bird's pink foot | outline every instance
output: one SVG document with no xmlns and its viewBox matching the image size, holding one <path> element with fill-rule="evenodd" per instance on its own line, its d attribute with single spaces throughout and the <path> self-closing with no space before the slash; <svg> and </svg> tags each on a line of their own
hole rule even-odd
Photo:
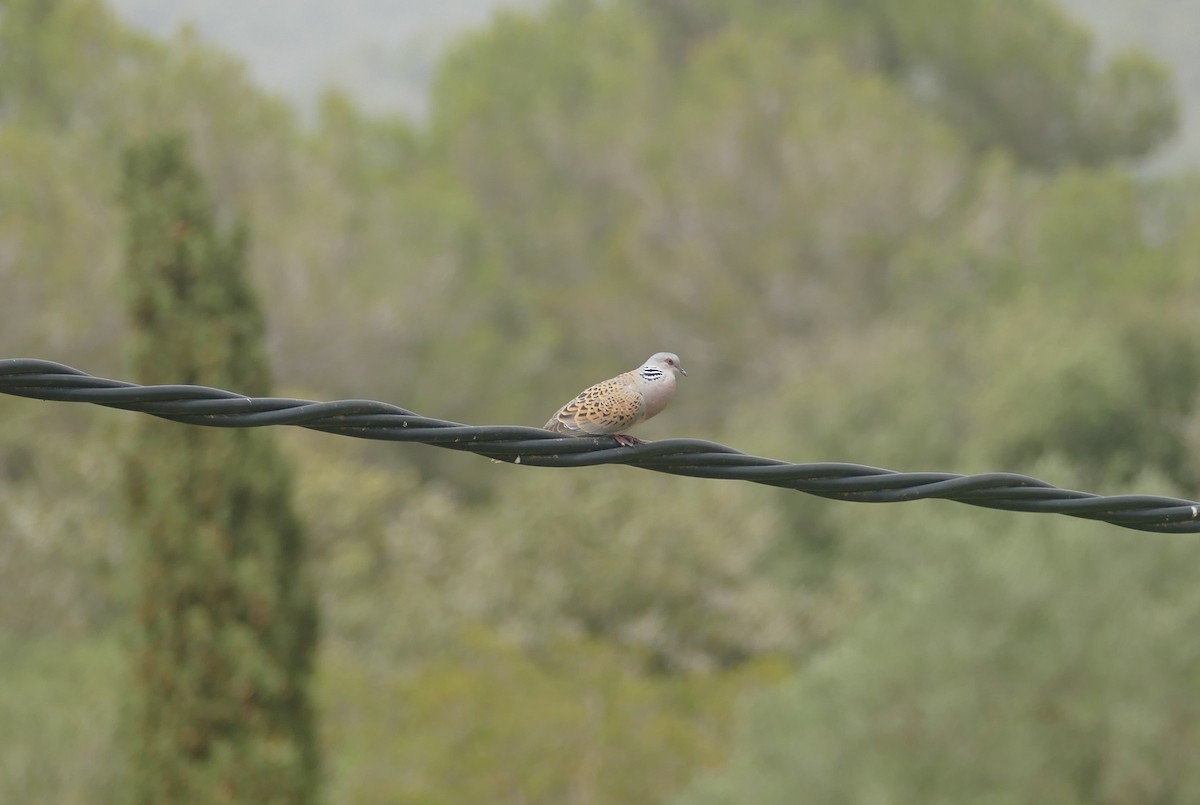
<svg viewBox="0 0 1200 805">
<path fill-rule="evenodd" d="M 613 437 L 620 446 L 631 447 L 641 443 L 641 440 L 635 437 L 624 434 L 614 434 Z"/>
</svg>

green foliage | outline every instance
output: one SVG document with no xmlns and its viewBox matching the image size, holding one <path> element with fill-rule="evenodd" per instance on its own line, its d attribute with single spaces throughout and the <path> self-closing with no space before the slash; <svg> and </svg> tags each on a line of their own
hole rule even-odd
<svg viewBox="0 0 1200 805">
<path fill-rule="evenodd" d="M 941 506 L 935 516 L 916 508 L 856 518 L 850 553 L 867 559 L 861 570 L 878 575 L 881 594 L 829 650 L 809 661 L 784 687 L 756 696 L 747 711 L 740 746 L 727 769 L 696 784 L 682 803 L 757 802 L 959 802 L 984 797 L 993 802 L 1113 803 L 1196 798 L 1200 779 L 1189 759 L 1200 729 L 1193 693 L 1200 655 L 1182 636 L 1200 613 L 1200 598 L 1190 576 L 1199 548 L 1194 541 L 1116 532 L 1108 527 L 1043 519 L 1031 522 Z M 1042 476 L 1063 477 L 1061 465 L 1039 466 Z M 886 527 L 889 539 L 881 542 L 871 532 Z"/>
<path fill-rule="evenodd" d="M 3 23 L 0 28 L 0 117 L 60 130 L 73 125 L 92 123 L 90 118 L 112 100 L 106 94 L 105 80 L 113 74 L 122 55 L 122 46 L 133 38 L 118 27 L 102 3 L 91 0 L 4 0 Z M 81 39 L 89 42 L 86 59 L 73 49 Z"/>
<path fill-rule="evenodd" d="M 583 634 L 627 647 L 661 670 L 705 670 L 736 666 L 754 657 L 798 650 L 807 644 L 817 611 L 835 603 L 825 596 L 809 596 L 763 577 L 763 564 L 775 540 L 777 526 L 765 492 L 726 484 L 681 485 L 677 479 L 632 477 L 616 468 L 602 474 L 603 484 L 591 473 L 555 473 L 501 465 L 508 504 L 465 509 L 458 494 L 437 484 L 420 484 L 414 473 L 360 467 L 357 450 L 322 443 L 292 453 L 305 469 L 298 489 L 303 513 L 317 533 L 331 536 L 313 544 L 321 588 L 329 598 L 329 630 L 375 652 L 402 658 L 415 650 L 432 651 L 464 629 L 480 623 L 539 653 L 564 636 Z M 386 590 L 389 610 L 402 616 L 379 622 L 378 593 Z"/>
<path fill-rule="evenodd" d="M 110 238 L 119 218 L 109 198 L 100 203 L 87 190 L 104 182 L 104 171 L 96 165 L 95 154 L 83 142 L 32 128 L 0 125 L 0 273 L 3 280 L 4 315 L 0 317 L 0 340 L 17 354 L 36 354 L 63 340 L 79 342 L 82 356 L 118 351 L 116 327 L 118 311 L 91 303 L 109 293 L 114 282 L 115 265 L 97 245 Z M 73 335 L 77 326 L 91 338 Z"/>
<path fill-rule="evenodd" d="M 0 630 L 17 635 L 52 635 L 58 638 L 80 638 L 92 632 L 109 628 L 129 614 L 123 563 L 128 559 L 127 535 L 123 527 L 119 470 L 112 460 L 112 445 L 118 434 L 112 424 L 83 416 L 70 423 L 57 423 L 35 409 L 11 399 L 0 401 L 0 418 L 7 426 L 0 429 L 0 532 L 3 536 L 0 565 Z M 29 434 L 43 434 L 34 444 Z"/>
<path fill-rule="evenodd" d="M 6 802 L 59 803 L 66 805 L 119 801 L 125 770 L 121 754 L 117 751 L 121 677 L 128 670 L 122 642 L 109 632 L 83 637 L 35 637 L 2 630 L 0 634 L 0 799 Z"/>
<path fill-rule="evenodd" d="M 469 802 L 524 803 L 596 802 L 655 803 L 678 790 L 698 768 L 711 767 L 722 758 L 738 693 L 779 679 L 783 664 L 761 659 L 730 674 L 646 675 L 639 670 L 645 660 L 604 640 L 556 637 L 531 654 L 478 628 L 464 630 L 438 656 L 400 673 L 393 663 L 371 664 L 335 645 L 327 651 L 324 703 L 330 714 L 325 726 L 328 743 L 345 748 L 331 768 L 331 798 L 345 802 L 450 803 Z"/>
<path fill-rule="evenodd" d="M 572 354 L 582 349 L 581 339 L 564 320 L 545 317 L 544 310 L 563 306 L 582 295 L 610 301 L 618 289 L 635 290 L 636 274 L 628 264 L 625 242 L 637 210 L 628 201 L 644 187 L 640 153 L 661 122 L 653 42 L 629 12 L 565 4 L 541 18 L 504 14 L 484 36 L 467 40 L 450 54 L 438 78 L 432 125 L 433 135 L 472 200 L 479 230 L 479 253 L 475 256 L 470 293 L 488 296 L 487 314 L 500 335 L 517 340 L 519 350 L 543 362 L 547 354 Z"/>
<path fill-rule="evenodd" d="M 780 46 L 765 45 L 743 32 L 732 31 L 699 47 L 679 92 L 671 127 L 656 147 L 662 159 L 663 192 L 637 254 L 643 261 L 668 269 L 648 276 L 652 303 L 673 293 L 686 299 L 683 315 L 700 331 L 719 332 L 737 340 L 727 351 L 743 355 L 763 340 L 805 334 L 817 327 L 867 321 L 893 302 L 895 255 L 902 243 L 938 225 L 968 178 L 955 138 L 886 83 L 855 71 L 829 49 L 799 56 Z M 675 289 L 680 282 L 699 285 L 705 293 L 682 295 Z"/>
<path fill-rule="evenodd" d="M 439 83 L 433 129 L 479 210 L 481 264 L 499 284 L 477 283 L 474 291 L 514 306 L 491 317 L 516 354 L 508 371 L 525 378 L 529 361 L 596 359 L 598 349 L 639 354 L 660 320 L 676 322 L 670 335 L 680 351 L 707 356 L 713 373 L 766 339 L 797 338 L 817 327 L 863 321 L 893 302 L 893 255 L 907 238 L 939 228 L 970 178 L 955 137 L 882 79 L 855 71 L 833 48 L 799 52 L 730 27 L 694 46 L 687 64 L 667 72 L 633 9 L 589 7 L 535 18 L 506 16 L 482 39 L 451 54 Z M 594 312 L 585 331 L 577 326 L 576 308 Z M 708 414 L 724 409 L 727 399 L 708 396 Z M 591 58 L 574 57 L 586 42 Z"/>
<path fill-rule="evenodd" d="M 1067 458 L 1086 486 L 1125 486 L 1144 470 L 1163 474 L 1183 489 L 1194 485 L 1198 466 L 1190 443 L 1200 372 L 1200 354 L 1190 311 L 1173 305 L 1150 311 L 1127 301 L 1086 309 L 1032 299 L 983 313 L 952 342 L 941 342 L 933 331 L 907 323 L 895 323 L 829 343 L 818 355 L 800 351 L 791 359 L 803 378 L 781 386 L 770 404 L 745 408 L 745 421 L 735 429 L 736 441 L 755 451 L 768 452 L 782 430 L 800 454 L 893 467 L 1024 467 L 1050 455 Z M 813 389 L 837 388 L 838 394 L 814 394 Z M 749 419 L 752 409 L 765 417 L 760 423 Z"/>
<path fill-rule="evenodd" d="M 439 72 L 428 123 L 365 116 L 345 95 L 327 93 L 310 125 L 253 85 L 242 66 L 186 32 L 162 43 L 128 32 L 93 0 L 12 1 L 0 18 L 0 342 L 112 376 L 267 392 L 266 354 L 293 396 L 378 398 L 451 420 L 539 424 L 568 395 L 665 347 L 681 352 L 693 375 L 645 437 L 700 436 L 783 459 L 856 461 L 904 469 L 1022 470 L 1082 489 L 1194 493 L 1200 437 L 1194 304 L 1200 289 L 1200 186 L 1189 176 L 1151 182 L 1126 166 L 1169 134 L 1176 113 L 1165 73 L 1142 55 L 1096 56 L 1087 34 L 1043 2 L 798 3 L 773 0 L 625 3 L 561 0 L 538 12 L 507 12 L 453 46 Z M 189 708 L 220 728 L 233 721 L 217 694 L 239 685 L 244 709 L 279 742 L 229 735 L 197 777 L 262 763 L 269 785 L 307 786 L 312 725 L 303 702 L 315 585 L 329 642 L 318 681 L 333 801 L 661 801 L 728 755 L 734 699 L 794 668 L 798 676 L 750 708 L 732 767 L 695 790 L 742 801 L 811 790 L 813 800 L 861 799 L 1100 801 L 1194 798 L 1182 750 L 1196 742 L 1185 690 L 1196 674 L 1184 634 L 1195 605 L 1186 583 L 1190 544 L 1036 515 L 999 514 L 938 502 L 869 508 L 740 485 L 656 476 L 622 467 L 564 472 L 507 466 L 421 446 L 367 445 L 311 432 L 287 434 L 299 516 L 267 432 L 224 433 L 83 408 L 0 400 L 0 624 L 12 664 L 0 666 L 15 721 L 46 715 L 24 735 L 59 778 L 33 770 L 18 732 L 2 742 L 4 801 L 82 801 L 145 782 L 103 743 L 118 732 L 110 703 L 115 639 L 73 643 L 137 617 L 212 666 L 183 674 L 195 695 L 156 695 L 166 725 Z M 120 150 L 127 140 L 173 127 L 193 146 L 194 169 L 159 174 L 160 200 L 124 191 L 145 231 L 128 242 L 146 285 L 125 286 L 138 323 L 132 373 L 115 357 L 124 338 L 113 289 L 122 256 Z M 123 539 L 114 453 L 126 424 L 143 440 L 130 469 L 159 553 Z M 174 604 L 163 606 L 128 590 L 127 563 Z M 166 144 L 133 164 L 145 177 L 178 163 Z M 215 210 L 245 210 L 255 223 L 253 244 Z M 134 663 L 143 680 L 168 665 L 166 652 Z M 312 555 L 301 557 L 298 518 L 310 525 Z"/>
<path fill-rule="evenodd" d="M 128 501 L 137 539 L 139 587 L 136 608 L 140 640 L 135 667 L 132 786 L 138 802 L 186 801 L 303 802 L 316 795 L 317 758 L 308 688 L 315 637 L 315 606 L 303 563 L 303 534 L 291 506 L 290 476 L 270 433 L 255 431 L 203 432 L 148 420 L 141 425 L 126 459 Z M 217 233 L 209 200 L 179 138 L 162 136 L 129 149 L 124 197 L 129 213 L 127 290 L 136 334 L 132 352 L 136 373 L 145 383 L 168 379 L 267 393 L 268 379 L 261 346 L 262 320 L 244 274 L 244 228 L 227 237 Z"/>
<path fill-rule="evenodd" d="M 1097 165 L 1114 159 L 1143 156 L 1174 134 L 1178 115 L 1168 76 L 1161 66 L 1139 53 L 1124 54 L 1095 69 L 1091 37 L 1048 0 L 1021 0 L 999 4 L 981 0 L 921 0 L 900 5 L 872 0 L 851 6 L 860 10 L 864 28 L 872 34 L 879 61 L 908 83 L 914 96 L 924 99 L 969 142 L 982 149 L 997 147 L 1006 149 L 1024 163 L 1044 169 L 1075 163 Z"/>
<path fill-rule="evenodd" d="M 1068 458 L 1087 484 L 1127 484 L 1146 469 L 1164 474 L 1182 488 L 1193 488 L 1199 467 L 1186 438 L 1200 380 L 1200 351 L 1190 313 L 1166 308 L 1155 311 L 1133 309 L 1118 322 L 1098 316 L 1095 310 L 1083 312 L 1060 308 L 1051 316 L 1037 304 L 1006 312 L 985 324 L 978 353 L 980 364 L 1005 365 L 1009 370 L 977 378 L 977 395 L 968 410 L 970 432 L 979 434 L 976 444 L 984 456 L 1001 466 L 1022 466 L 1049 454 Z"/>
<path fill-rule="evenodd" d="M 1127 157 L 1141 157 L 1149 154 L 1178 131 L 1180 114 L 1170 72 L 1164 65 L 1141 52 L 1125 52 L 1109 61 L 1103 71 L 1090 80 L 1078 102 L 1079 118 L 1077 139 L 1082 163 L 1099 164 L 1116 156 Z"/>
</svg>

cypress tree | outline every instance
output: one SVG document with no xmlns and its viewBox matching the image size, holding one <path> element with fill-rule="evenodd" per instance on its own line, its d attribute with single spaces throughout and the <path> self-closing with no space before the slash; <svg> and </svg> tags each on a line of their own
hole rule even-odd
<svg viewBox="0 0 1200 805">
<path fill-rule="evenodd" d="M 125 463 L 127 494 L 138 561 L 137 632 L 130 731 L 132 799 L 145 803 L 230 802 L 310 802 L 317 798 L 318 760 L 309 690 L 316 635 L 316 604 L 304 561 L 304 535 L 292 506 L 290 473 L 270 433 L 262 429 L 227 430 L 193 427 L 141 417 Z M 133 328 L 132 371 L 141 382 L 213 385 L 256 396 L 268 393 L 269 377 L 262 341 L 263 320 L 245 271 L 246 229 L 241 221 L 227 233 L 217 228 L 211 200 L 179 136 L 161 136 L 130 148 L 126 154 L 123 197 L 128 213 L 126 288 Z"/>
</svg>

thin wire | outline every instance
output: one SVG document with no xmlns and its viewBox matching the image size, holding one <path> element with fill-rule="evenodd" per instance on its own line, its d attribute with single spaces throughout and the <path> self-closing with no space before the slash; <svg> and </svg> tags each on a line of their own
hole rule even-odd
<svg viewBox="0 0 1200 805">
<path fill-rule="evenodd" d="M 901 472 L 850 463 L 792 463 L 749 455 L 715 442 L 693 439 L 669 439 L 622 447 L 609 437 L 566 438 L 538 428 L 511 425 L 473 426 L 426 417 L 393 405 L 369 400 L 322 402 L 283 398 L 250 398 L 227 390 L 191 385 L 146 386 L 97 377 L 65 365 L 36 359 L 0 359 L 0 393 L 42 400 L 89 403 L 144 413 L 185 424 L 232 428 L 291 425 L 349 437 L 419 443 L 468 452 L 521 466 L 568 467 L 620 464 L 681 476 L 748 481 L 843 501 L 888 503 L 937 498 L 1001 510 L 1059 514 L 1105 522 L 1132 529 L 1164 533 L 1200 533 L 1200 502 L 1152 495 L 1105 496 L 1059 488 L 1033 477 L 1010 473 L 987 473 L 967 476 L 940 472 Z"/>
</svg>

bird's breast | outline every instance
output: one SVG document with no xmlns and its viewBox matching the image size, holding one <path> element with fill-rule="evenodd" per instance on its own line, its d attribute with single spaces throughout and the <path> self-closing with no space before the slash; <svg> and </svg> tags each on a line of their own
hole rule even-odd
<svg viewBox="0 0 1200 805">
<path fill-rule="evenodd" d="M 643 389 L 644 415 L 645 420 L 652 417 L 663 410 L 672 398 L 676 387 L 675 379 L 673 374 L 668 374 L 661 379 L 647 383 Z"/>
</svg>

